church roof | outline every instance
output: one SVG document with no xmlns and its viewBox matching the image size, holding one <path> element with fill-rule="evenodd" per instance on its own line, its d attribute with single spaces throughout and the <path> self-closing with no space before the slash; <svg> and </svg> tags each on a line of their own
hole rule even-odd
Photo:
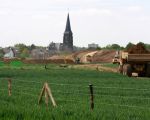
<svg viewBox="0 0 150 120">
<path fill-rule="evenodd" d="M 70 20 L 69 16 L 69 12 L 67 18 L 67 19 L 65 32 L 72 32 L 71 29 Z"/>
</svg>

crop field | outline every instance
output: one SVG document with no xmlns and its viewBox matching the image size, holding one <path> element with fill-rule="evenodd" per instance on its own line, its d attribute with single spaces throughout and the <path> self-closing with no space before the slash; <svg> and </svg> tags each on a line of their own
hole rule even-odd
<svg viewBox="0 0 150 120">
<path fill-rule="evenodd" d="M 57 65 L 49 64 L 47 69 L 44 68 L 44 65 L 19 65 L 15 67 L 12 65 L 3 65 L 1 62 L 0 71 L 0 120 L 150 120 L 150 78 L 129 78 L 116 73 L 96 71 L 97 70 L 84 70 L 69 68 L 62 68 Z M 50 100 L 48 106 L 46 106 L 44 96 L 41 105 L 38 104 L 38 100 L 41 90 L 43 86 L 44 82 L 48 82 L 57 105 L 57 107 L 53 107 Z M 94 108 L 92 111 L 90 108 L 90 103 L 89 84 L 93 84 L 94 98 Z M 8 97 L 8 78 L 12 78 L 12 95 Z"/>
</svg>

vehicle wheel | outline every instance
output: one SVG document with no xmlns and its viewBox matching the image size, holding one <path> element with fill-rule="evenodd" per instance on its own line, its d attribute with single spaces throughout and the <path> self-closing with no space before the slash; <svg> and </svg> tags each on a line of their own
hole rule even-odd
<svg viewBox="0 0 150 120">
<path fill-rule="evenodd" d="M 125 75 L 126 75 L 127 70 L 126 69 L 126 63 L 125 65 L 124 63 L 123 68 L 122 74 Z"/>
<path fill-rule="evenodd" d="M 147 64 L 146 75 L 146 77 L 150 77 L 150 64 Z"/>
<path fill-rule="evenodd" d="M 118 70 L 119 73 L 123 73 L 123 66 L 121 65 L 119 65 Z"/>
<path fill-rule="evenodd" d="M 125 64 L 123 67 L 123 75 L 126 75 L 130 77 L 132 76 L 132 69 L 130 64 Z"/>
</svg>

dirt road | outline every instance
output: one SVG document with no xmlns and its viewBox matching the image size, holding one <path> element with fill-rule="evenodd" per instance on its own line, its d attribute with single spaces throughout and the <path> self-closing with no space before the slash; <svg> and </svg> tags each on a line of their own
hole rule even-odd
<svg viewBox="0 0 150 120">
<path fill-rule="evenodd" d="M 84 64 L 82 65 L 73 65 L 72 68 L 83 69 L 88 69 L 92 70 L 103 71 L 112 72 L 116 73 L 117 72 L 117 68 L 106 67 L 101 64 Z"/>
<path fill-rule="evenodd" d="M 81 56 L 80 61 L 83 63 L 90 63 L 87 58 L 87 57 L 91 57 L 92 58 L 94 54 L 98 52 L 99 51 L 94 51 L 87 53 L 82 55 L 84 56 Z"/>
</svg>

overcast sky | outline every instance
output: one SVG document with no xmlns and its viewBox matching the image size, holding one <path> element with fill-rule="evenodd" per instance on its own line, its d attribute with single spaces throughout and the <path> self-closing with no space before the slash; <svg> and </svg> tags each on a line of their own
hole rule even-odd
<svg viewBox="0 0 150 120">
<path fill-rule="evenodd" d="M 150 44 L 150 0 L 0 0 L 0 46 L 6 46 L 13 45 L 17 43 L 23 43 L 29 45 L 33 44 L 38 45 L 47 46 L 51 41 L 56 42 L 63 42 L 63 34 L 65 27 L 67 16 L 69 10 L 71 24 L 74 40 L 74 45 L 79 46 L 86 46 L 90 43 L 96 43 L 102 46 L 109 44 L 116 43 L 125 46 L 129 42 L 136 43 L 140 41 Z"/>
</svg>

